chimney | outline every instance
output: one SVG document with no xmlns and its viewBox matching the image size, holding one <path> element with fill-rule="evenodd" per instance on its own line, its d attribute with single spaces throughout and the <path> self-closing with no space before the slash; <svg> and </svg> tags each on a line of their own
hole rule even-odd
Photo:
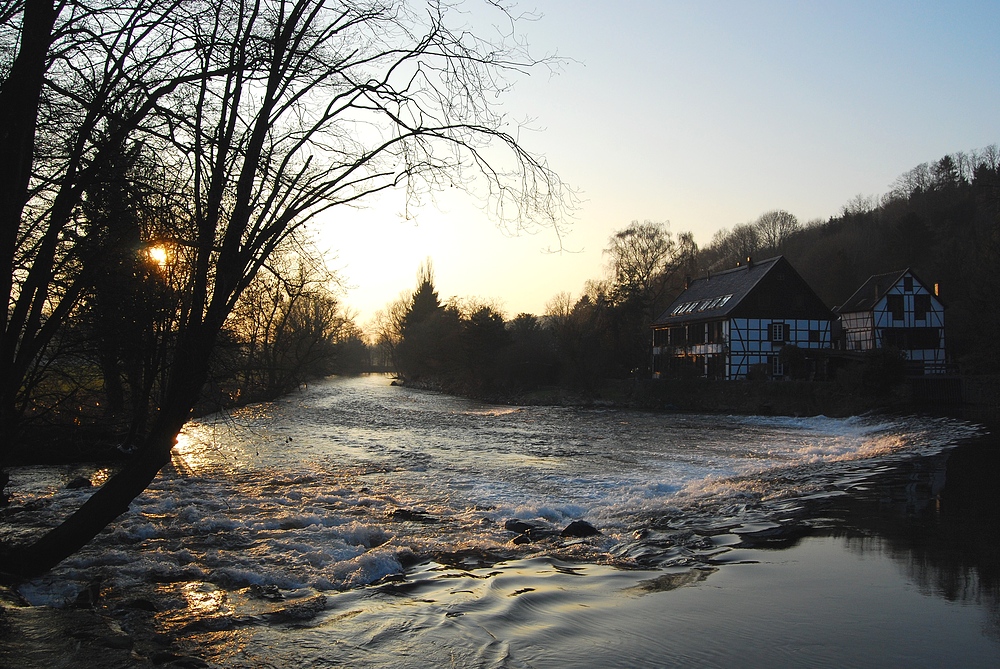
<svg viewBox="0 0 1000 669">
<path fill-rule="evenodd" d="M 684 283 L 684 289 L 686 290 L 690 288 L 691 281 L 691 277 L 686 275 Z"/>
</svg>

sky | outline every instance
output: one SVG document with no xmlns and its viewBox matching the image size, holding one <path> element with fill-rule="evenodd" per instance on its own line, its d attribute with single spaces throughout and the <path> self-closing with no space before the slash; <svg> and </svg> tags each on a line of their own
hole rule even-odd
<svg viewBox="0 0 1000 669">
<path fill-rule="evenodd" d="M 542 155 L 581 198 L 562 239 L 547 227 L 516 235 L 506 234 L 470 197 L 451 191 L 404 216 L 402 195 L 387 193 L 361 209 L 331 212 L 318 228 L 317 240 L 347 285 L 345 300 L 362 326 L 376 311 L 415 286 L 419 265 L 430 257 L 440 298 L 479 298 L 501 304 L 509 318 L 523 312 L 542 314 L 548 301 L 563 291 L 578 298 L 586 281 L 603 276 L 608 237 L 634 220 L 668 221 L 673 233 L 692 231 L 698 244 L 706 245 L 717 230 L 752 221 L 765 211 L 784 208 L 803 222 L 835 216 L 856 195 L 883 195 L 902 172 L 950 153 L 975 150 L 1000 141 L 1000 2 L 943 1 L 787 2 L 768 1 L 538 0 L 516 6 L 540 17 L 518 27 L 536 55 L 556 55 L 565 60 L 556 75 L 542 70 L 518 80 L 501 104 L 512 119 L 532 119 L 520 138 L 529 151 Z M 481 0 L 474 0 L 465 7 L 474 22 Z"/>
</svg>

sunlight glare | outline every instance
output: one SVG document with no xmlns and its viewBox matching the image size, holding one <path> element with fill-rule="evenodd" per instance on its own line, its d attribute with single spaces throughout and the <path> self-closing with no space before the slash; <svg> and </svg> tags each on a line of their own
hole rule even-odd
<svg viewBox="0 0 1000 669">
<path fill-rule="evenodd" d="M 147 249 L 147 254 L 150 260 L 161 268 L 165 267 L 168 261 L 169 254 L 167 248 L 158 244 L 157 246 L 153 246 Z"/>
</svg>

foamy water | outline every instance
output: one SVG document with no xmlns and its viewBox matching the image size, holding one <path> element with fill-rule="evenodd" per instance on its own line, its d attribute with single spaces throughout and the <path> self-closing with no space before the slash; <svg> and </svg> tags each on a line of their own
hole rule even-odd
<svg viewBox="0 0 1000 669">
<path fill-rule="evenodd" d="M 750 532 L 775 527 L 802 510 L 812 497 L 841 494 L 893 458 L 932 454 L 977 433 L 977 427 L 960 421 L 928 418 L 775 418 L 662 414 L 554 407 L 496 407 L 445 395 L 390 386 L 387 377 L 324 380 L 281 400 L 189 423 L 179 439 L 173 463 L 112 527 L 50 575 L 23 585 L 21 591 L 32 603 L 65 604 L 98 575 L 106 587 L 122 591 L 149 584 L 209 583 L 232 592 L 242 588 L 275 589 L 293 598 L 366 586 L 426 560 L 489 562 L 538 555 L 623 566 L 685 566 L 725 549 L 705 539 L 723 532 Z M 61 489 L 66 469 L 30 468 L 15 472 L 14 503 L 32 507 L 33 522 L 4 524 L 6 537 L 23 537 L 78 505 L 89 493 Z M 546 537 L 517 545 L 504 523 L 512 519 L 530 522 Z M 584 539 L 562 539 L 557 532 L 578 518 L 594 525 L 602 534 Z M 108 473 L 93 471 L 97 484 Z"/>
</svg>

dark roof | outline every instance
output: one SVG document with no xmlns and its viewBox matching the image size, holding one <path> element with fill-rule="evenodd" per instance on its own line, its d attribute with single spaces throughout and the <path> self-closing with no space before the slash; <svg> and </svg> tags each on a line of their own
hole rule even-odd
<svg viewBox="0 0 1000 669">
<path fill-rule="evenodd" d="M 740 303 L 764 277 L 780 262 L 787 263 L 782 255 L 761 261 L 754 261 L 740 266 L 691 281 L 688 288 L 657 318 L 654 324 L 671 323 L 685 323 L 690 321 L 723 318 L 737 307 Z"/>
<path fill-rule="evenodd" d="M 871 311 L 879 300 L 908 272 L 913 273 L 906 269 L 871 276 L 842 306 L 835 308 L 836 313 L 845 313 Z"/>
</svg>

